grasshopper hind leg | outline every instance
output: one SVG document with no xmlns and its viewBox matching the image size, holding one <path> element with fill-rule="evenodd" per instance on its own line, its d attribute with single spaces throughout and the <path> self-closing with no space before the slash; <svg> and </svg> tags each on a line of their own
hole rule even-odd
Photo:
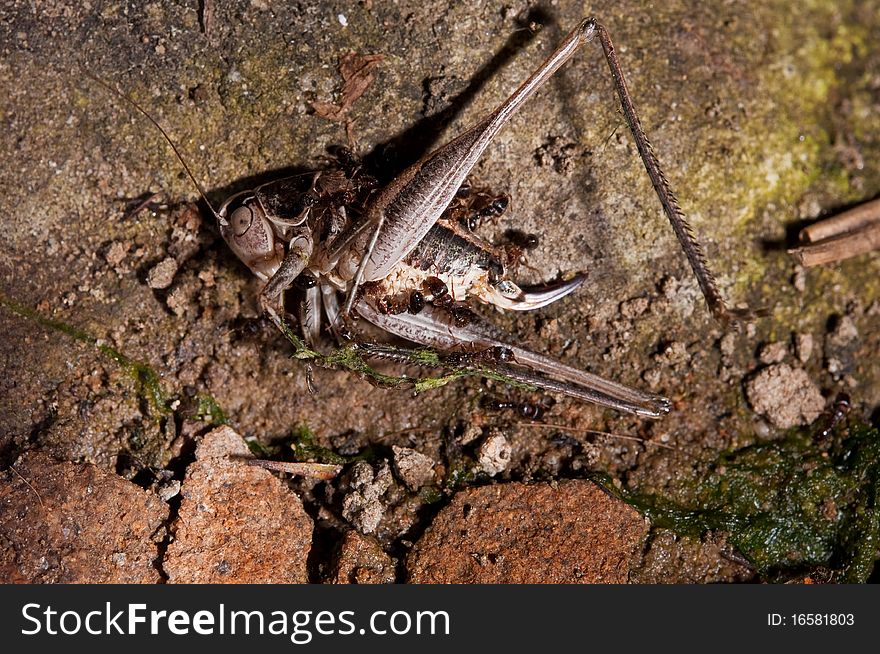
<svg viewBox="0 0 880 654">
<path fill-rule="evenodd" d="M 497 373 L 511 380 L 643 417 L 658 418 L 669 412 L 671 403 L 666 398 L 623 385 L 566 365 L 551 358 L 514 344 L 512 338 L 501 333 L 498 329 L 474 316 L 467 325 L 457 324 L 449 313 L 428 305 L 418 314 L 382 314 L 365 302 L 355 304 L 356 312 L 366 320 L 390 333 L 419 344 L 449 352 L 477 353 L 491 350 L 509 352 L 513 357 L 500 357 L 493 361 L 491 357 L 476 357 L 469 365 L 465 355 L 463 365 L 490 373 Z"/>
</svg>

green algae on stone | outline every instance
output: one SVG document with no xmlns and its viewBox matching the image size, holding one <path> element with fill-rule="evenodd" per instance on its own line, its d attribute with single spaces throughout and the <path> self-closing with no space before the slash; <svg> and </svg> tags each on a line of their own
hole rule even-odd
<svg viewBox="0 0 880 654">
<path fill-rule="evenodd" d="M 162 387 L 159 374 L 146 363 L 133 359 L 88 333 L 65 322 L 48 318 L 20 303 L 0 295 L 0 304 L 17 314 L 43 327 L 60 332 L 76 340 L 92 346 L 119 366 L 135 383 L 136 392 L 147 401 L 156 418 L 168 418 L 174 413 L 172 397 L 168 395 Z M 207 394 L 198 394 L 195 399 L 194 418 L 215 426 L 227 425 L 229 421 L 222 408 L 214 398 Z"/>
<path fill-rule="evenodd" d="M 699 536 L 709 531 L 727 531 L 729 542 L 748 559 L 762 577 L 773 580 L 822 568 L 831 570 L 833 580 L 849 583 L 865 582 L 873 569 L 880 538 L 880 508 L 877 504 L 880 491 L 880 430 L 853 421 L 849 427 L 843 426 L 824 436 L 814 428 L 791 431 L 780 440 L 754 445 L 720 455 L 708 474 L 683 490 L 692 499 L 681 502 L 658 496 L 640 494 L 637 490 L 615 487 L 606 477 L 597 479 L 608 491 L 626 501 L 650 518 L 654 525 L 670 529 L 682 535 Z"/>
<path fill-rule="evenodd" d="M 341 455 L 328 448 L 323 447 L 316 444 L 316 435 L 307 424 L 303 423 L 292 430 L 290 446 L 296 461 L 306 461 L 313 460 L 319 463 L 343 465 L 355 459 Z"/>
<path fill-rule="evenodd" d="M 196 416 L 202 421 L 218 427 L 229 424 L 229 421 L 222 408 L 214 398 L 206 394 L 200 394 L 196 396 L 197 403 Z"/>
<path fill-rule="evenodd" d="M 168 416 L 172 413 L 170 399 L 161 386 L 159 375 L 146 363 L 132 359 L 99 339 L 65 322 L 48 318 L 20 303 L 0 295 L 0 304 L 22 317 L 30 320 L 43 327 L 60 332 L 76 340 L 92 346 L 116 363 L 135 383 L 138 394 L 144 397 L 157 416 Z"/>
</svg>

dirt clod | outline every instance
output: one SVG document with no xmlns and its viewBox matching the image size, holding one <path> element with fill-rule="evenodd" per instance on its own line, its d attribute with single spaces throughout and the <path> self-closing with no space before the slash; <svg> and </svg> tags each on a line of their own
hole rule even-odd
<svg viewBox="0 0 880 654">
<path fill-rule="evenodd" d="M 821 413 L 825 404 L 824 397 L 803 368 L 794 368 L 787 364 L 779 363 L 762 369 L 746 382 L 746 394 L 749 402 L 756 412 L 763 415 L 778 428 L 785 429 L 813 422 Z"/>
<path fill-rule="evenodd" d="M 116 241 L 110 245 L 105 254 L 105 258 L 108 263 L 115 268 L 121 264 L 128 254 L 128 245 L 120 241 Z"/>
<path fill-rule="evenodd" d="M 763 345 L 759 353 L 759 359 L 761 363 L 768 364 L 779 363 L 788 355 L 788 347 L 785 342 L 777 341 Z"/>
<path fill-rule="evenodd" d="M 370 464 L 363 462 L 356 463 L 348 473 L 348 484 L 351 491 L 343 498 L 342 509 L 343 517 L 365 535 L 375 531 L 385 513 L 386 507 L 382 499 L 384 494 L 394 484 L 390 468 L 387 461 L 383 461 L 375 472 Z"/>
<path fill-rule="evenodd" d="M 638 297 L 621 303 L 620 307 L 620 311 L 625 319 L 632 320 L 644 314 L 649 309 L 649 300 L 645 297 Z"/>
<path fill-rule="evenodd" d="M 795 335 L 795 350 L 798 360 L 802 363 L 806 363 L 810 358 L 813 350 L 814 342 L 813 335 L 806 333 Z"/>
<path fill-rule="evenodd" d="M 619 583 L 627 581 L 631 560 L 641 547 L 647 532 L 647 523 L 634 509 L 606 494 L 591 481 L 569 480 L 554 485 L 513 483 L 476 488 L 461 492 L 441 511 L 416 545 L 407 562 L 409 581 L 417 583 Z"/>
<path fill-rule="evenodd" d="M 843 315 L 836 323 L 834 329 L 830 332 L 828 340 L 831 345 L 837 347 L 843 347 L 848 345 L 858 338 L 859 335 L 858 330 L 852 318 L 848 315 Z"/>
<path fill-rule="evenodd" d="M 165 289 L 171 286 L 178 269 L 178 263 L 173 257 L 167 257 L 154 266 L 147 274 L 147 283 L 150 288 L 155 289 Z"/>
<path fill-rule="evenodd" d="M 415 491 L 433 480 L 435 463 L 431 458 L 420 453 L 414 449 L 392 446 L 394 469 L 398 476 L 407 486 L 410 490 Z"/>
<path fill-rule="evenodd" d="M 728 332 L 721 338 L 719 345 L 721 352 L 725 357 L 730 357 L 735 353 L 736 349 L 737 339 L 736 334 L 732 332 Z"/>
<path fill-rule="evenodd" d="M 311 546 L 313 523 L 304 510 L 301 502 L 281 481 L 266 470 L 245 465 L 251 456 L 242 438 L 229 427 L 221 427 L 206 435 L 196 451 L 196 461 L 189 466 L 181 492 L 183 497 L 178 518 L 173 525 L 175 539 L 168 548 L 164 568 L 170 583 L 303 583 L 308 581 L 306 563 Z"/>
<path fill-rule="evenodd" d="M 478 452 L 478 462 L 483 471 L 490 476 L 494 476 L 508 469 L 511 463 L 512 448 L 509 442 L 505 436 L 501 434 L 493 434 L 486 439 L 480 446 Z"/>
<path fill-rule="evenodd" d="M 340 541 L 328 579 L 329 583 L 340 584 L 378 584 L 393 583 L 395 579 L 395 562 L 389 555 L 385 553 L 378 542 L 372 537 L 362 535 L 354 531 L 348 531 Z"/>
</svg>

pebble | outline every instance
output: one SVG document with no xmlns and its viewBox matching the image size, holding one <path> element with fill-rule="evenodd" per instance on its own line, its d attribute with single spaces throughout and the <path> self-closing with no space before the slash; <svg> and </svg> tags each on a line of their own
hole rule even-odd
<svg viewBox="0 0 880 654">
<path fill-rule="evenodd" d="M 484 472 L 490 476 L 494 476 L 507 470 L 511 462 L 512 448 L 506 437 L 501 434 L 495 434 L 488 437 L 480 446 L 478 452 L 478 463 Z"/>
<path fill-rule="evenodd" d="M 795 335 L 795 351 L 798 359 L 801 363 L 805 363 L 810 360 L 814 345 L 814 340 L 811 334 L 804 333 Z"/>
<path fill-rule="evenodd" d="M 794 368 L 784 363 L 777 363 L 762 369 L 746 382 L 746 395 L 749 402 L 756 412 L 764 416 L 776 427 L 782 429 L 809 424 L 816 420 L 824 409 L 825 401 L 819 389 L 813 382 L 803 368 Z"/>
<path fill-rule="evenodd" d="M 394 482 L 392 476 L 391 469 L 387 461 L 383 461 L 375 472 L 369 463 L 363 462 L 355 463 L 347 475 L 347 479 L 350 491 L 343 499 L 342 506 L 342 514 L 345 519 L 363 534 L 369 534 L 375 531 L 385 514 L 386 506 L 382 499 L 386 491 L 390 489 Z"/>
<path fill-rule="evenodd" d="M 785 358 L 788 353 L 787 343 L 779 341 L 765 344 L 761 348 L 759 355 L 760 362 L 766 364 L 779 363 Z"/>
<path fill-rule="evenodd" d="M 150 288 L 160 290 L 170 287 L 178 270 L 178 263 L 173 257 L 167 257 L 153 267 L 147 274 L 147 284 Z"/>
<path fill-rule="evenodd" d="M 411 448 L 392 446 L 394 469 L 398 476 L 410 490 L 415 491 L 433 481 L 435 462 L 429 457 Z"/>
</svg>

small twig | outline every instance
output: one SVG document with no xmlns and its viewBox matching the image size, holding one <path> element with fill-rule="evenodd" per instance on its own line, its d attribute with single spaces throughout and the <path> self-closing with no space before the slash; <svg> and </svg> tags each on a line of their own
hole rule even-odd
<svg viewBox="0 0 880 654">
<path fill-rule="evenodd" d="M 802 229 L 799 235 L 802 245 L 789 251 L 801 265 L 808 267 L 837 262 L 876 250 L 880 248 L 880 197 L 855 207 Z"/>
<path fill-rule="evenodd" d="M 794 256 L 801 265 L 808 267 L 837 262 L 876 250 L 880 248 L 880 221 L 865 226 L 856 231 L 846 233 L 789 250 L 790 254 Z"/>
<path fill-rule="evenodd" d="M 850 232 L 854 232 L 866 226 L 880 222 L 880 198 L 866 202 L 846 211 L 808 226 L 800 231 L 799 238 L 802 243 L 814 243 Z"/>
<path fill-rule="evenodd" d="M 248 460 L 246 465 L 260 467 L 271 471 L 284 472 L 294 475 L 320 479 L 321 480 L 329 480 L 335 478 L 342 469 L 342 465 L 304 462 L 289 462 L 265 460 Z"/>
</svg>

